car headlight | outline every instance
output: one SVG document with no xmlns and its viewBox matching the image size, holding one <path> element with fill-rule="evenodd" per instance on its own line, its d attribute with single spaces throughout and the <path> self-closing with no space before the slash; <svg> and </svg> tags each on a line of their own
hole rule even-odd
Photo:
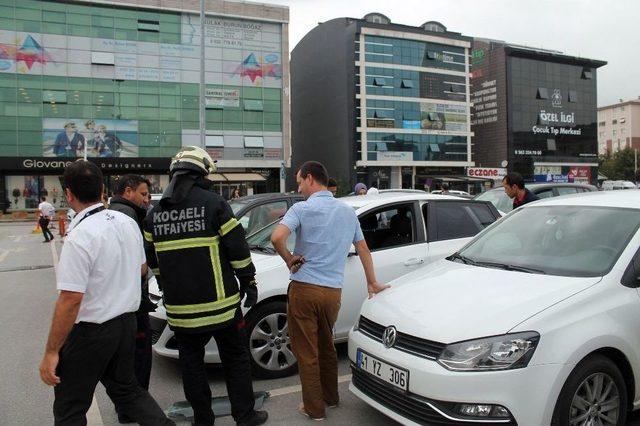
<svg viewBox="0 0 640 426">
<path fill-rule="evenodd" d="M 523 332 L 460 342 L 446 346 L 438 359 L 439 363 L 449 370 L 458 371 L 489 371 L 513 369 L 526 367 L 534 353 L 540 338 L 539 334 L 535 332 Z"/>
</svg>

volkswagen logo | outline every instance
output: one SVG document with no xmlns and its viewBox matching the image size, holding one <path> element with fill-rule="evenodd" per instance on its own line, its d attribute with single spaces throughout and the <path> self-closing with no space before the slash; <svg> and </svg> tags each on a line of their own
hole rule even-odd
<svg viewBox="0 0 640 426">
<path fill-rule="evenodd" d="M 394 346 L 396 341 L 397 333 L 396 328 L 392 326 L 388 326 L 384 331 L 382 337 L 382 341 L 384 345 L 386 348 L 390 348 Z"/>
</svg>

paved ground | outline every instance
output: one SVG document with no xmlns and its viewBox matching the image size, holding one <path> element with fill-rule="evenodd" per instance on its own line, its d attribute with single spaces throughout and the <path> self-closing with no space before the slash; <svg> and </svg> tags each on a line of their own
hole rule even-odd
<svg viewBox="0 0 640 426">
<path fill-rule="evenodd" d="M 7 426 L 40 425 L 52 423 L 51 409 L 53 401 L 53 391 L 40 381 L 37 368 L 41 359 L 56 296 L 53 264 L 55 257 L 52 248 L 59 252 L 61 245 L 59 237 L 53 245 L 41 243 L 42 236 L 31 234 L 32 224 L 0 224 L 0 349 L 0 425 Z M 327 425 L 393 425 L 397 424 L 355 398 L 347 389 L 349 377 L 348 364 L 345 345 L 339 345 L 339 349 L 342 404 L 338 409 L 328 411 Z M 299 379 L 295 376 L 277 380 L 255 381 L 255 390 L 268 390 L 274 395 L 266 401 L 264 407 L 270 414 L 270 424 L 287 425 L 312 424 L 295 411 L 300 400 Z M 151 381 L 151 393 L 165 410 L 174 402 L 184 399 L 181 386 L 179 367 L 176 361 L 155 356 Z M 99 385 L 96 394 L 96 404 L 90 412 L 89 425 L 118 425 L 115 413 L 103 387 Z M 207 373 L 215 397 L 226 393 L 221 368 L 211 367 Z M 231 418 L 225 417 L 215 423 L 221 425 L 233 425 Z M 640 415 L 636 415 L 629 425 L 640 426 Z"/>
</svg>

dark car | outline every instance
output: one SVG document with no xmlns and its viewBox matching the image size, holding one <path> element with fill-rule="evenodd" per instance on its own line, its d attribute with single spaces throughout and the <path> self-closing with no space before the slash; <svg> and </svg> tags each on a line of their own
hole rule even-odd
<svg viewBox="0 0 640 426">
<path fill-rule="evenodd" d="M 588 192 L 594 192 L 599 190 L 595 186 L 586 184 L 576 183 L 531 183 L 524 186 L 541 199 L 566 195 Z M 510 212 L 513 208 L 513 200 L 507 196 L 502 187 L 500 187 L 484 192 L 473 199 L 484 201 L 489 201 L 500 211 L 504 213 Z"/>
<path fill-rule="evenodd" d="M 303 200 L 302 195 L 295 193 L 267 193 L 246 196 L 229 201 L 229 203 L 236 217 L 245 229 L 247 235 L 250 235 L 283 216 L 290 207 L 295 203 Z"/>
</svg>

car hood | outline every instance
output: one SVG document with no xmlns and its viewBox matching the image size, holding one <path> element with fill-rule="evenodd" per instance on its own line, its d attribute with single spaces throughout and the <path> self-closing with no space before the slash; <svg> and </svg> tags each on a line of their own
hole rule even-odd
<svg viewBox="0 0 640 426">
<path fill-rule="evenodd" d="M 393 325 L 401 332 L 441 343 L 451 343 L 476 338 L 506 333 L 517 325 L 547 308 L 599 282 L 601 277 L 580 278 L 533 274 L 467 265 L 445 260 L 441 260 L 392 282 L 392 287 L 369 300 L 362 306 L 362 315 L 375 322 L 385 326 Z"/>
</svg>

